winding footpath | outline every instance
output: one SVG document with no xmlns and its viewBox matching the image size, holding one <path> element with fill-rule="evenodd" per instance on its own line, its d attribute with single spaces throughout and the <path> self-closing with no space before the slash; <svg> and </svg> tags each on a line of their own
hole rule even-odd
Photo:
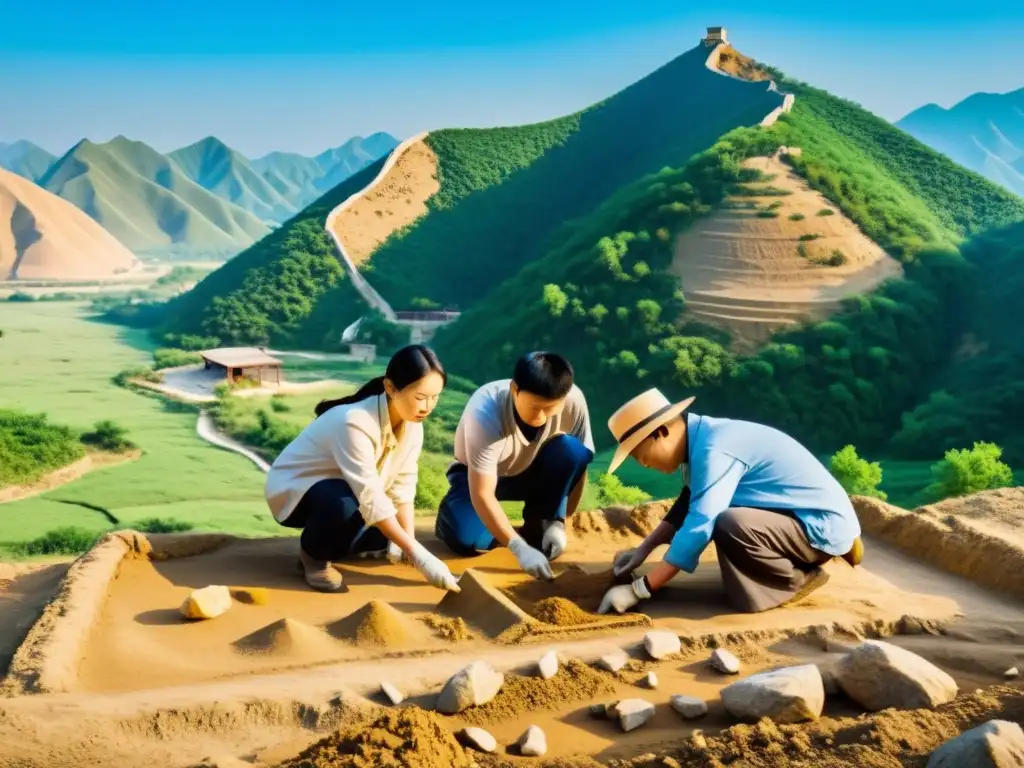
<svg viewBox="0 0 1024 768">
<path fill-rule="evenodd" d="M 239 454 L 251 460 L 264 474 L 270 470 L 270 464 L 255 452 L 241 443 L 224 434 L 217 429 L 213 420 L 207 411 L 201 410 L 195 429 L 199 437 L 213 445 Z"/>
</svg>

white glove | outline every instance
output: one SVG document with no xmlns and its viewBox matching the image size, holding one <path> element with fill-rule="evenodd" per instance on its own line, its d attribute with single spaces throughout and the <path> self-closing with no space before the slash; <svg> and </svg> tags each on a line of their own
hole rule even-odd
<svg viewBox="0 0 1024 768">
<path fill-rule="evenodd" d="M 398 564 L 402 562 L 406 559 L 405 555 L 401 548 L 394 542 L 389 542 L 389 543 L 386 553 L 387 560 L 393 564 Z"/>
<path fill-rule="evenodd" d="M 461 592 L 456 580 L 445 563 L 432 554 L 418 542 L 414 542 L 411 557 L 411 563 L 426 579 L 431 585 L 454 592 Z"/>
<path fill-rule="evenodd" d="M 606 614 L 610 608 L 621 614 L 637 605 L 640 600 L 651 598 L 651 594 L 644 583 L 643 576 L 630 584 L 626 584 L 613 587 L 606 593 L 598 609 L 598 614 Z"/>
<path fill-rule="evenodd" d="M 552 520 L 544 522 L 545 530 L 542 541 L 542 550 L 549 560 L 553 561 L 559 557 L 565 550 L 568 544 L 564 521 L 556 520 Z"/>
<path fill-rule="evenodd" d="M 613 574 L 616 578 L 631 572 L 643 564 L 644 560 L 637 556 L 637 549 L 630 549 L 617 554 L 614 559 L 612 568 Z"/>
<path fill-rule="evenodd" d="M 530 546 L 521 536 L 516 535 L 508 542 L 508 548 L 516 558 L 522 570 L 537 579 L 553 580 L 553 573 L 549 561 L 540 551 Z"/>
</svg>

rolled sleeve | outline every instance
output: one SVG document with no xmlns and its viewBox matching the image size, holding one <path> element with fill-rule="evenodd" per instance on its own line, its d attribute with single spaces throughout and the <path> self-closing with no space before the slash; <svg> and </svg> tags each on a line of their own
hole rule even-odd
<svg viewBox="0 0 1024 768">
<path fill-rule="evenodd" d="M 384 482 L 377 471 L 374 444 L 369 434 L 360 425 L 349 422 L 344 430 L 340 430 L 331 443 L 331 451 L 344 477 L 358 500 L 360 513 L 366 526 L 373 526 L 388 518 L 396 516 L 397 511 L 392 500 L 385 491 Z"/>
<path fill-rule="evenodd" d="M 728 455 L 714 452 L 709 455 L 703 467 L 694 467 L 691 473 L 692 491 L 689 502 L 689 509 L 679 529 L 673 537 L 664 559 L 668 563 L 688 573 L 693 573 L 696 569 L 699 558 L 710 542 L 713 534 L 716 518 L 730 506 L 739 483 L 747 468 L 744 463 Z"/>
</svg>

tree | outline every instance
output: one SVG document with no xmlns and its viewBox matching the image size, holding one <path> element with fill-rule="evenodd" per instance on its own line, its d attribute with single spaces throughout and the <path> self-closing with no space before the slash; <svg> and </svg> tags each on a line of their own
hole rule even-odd
<svg viewBox="0 0 1024 768">
<path fill-rule="evenodd" d="M 934 501 L 1012 485 L 1014 481 L 1011 468 L 1001 461 L 1002 449 L 993 443 L 975 442 L 971 449 L 952 449 L 947 451 L 943 460 L 932 466 L 934 481 L 925 491 L 926 496 Z"/>
<path fill-rule="evenodd" d="M 637 505 L 649 500 L 651 497 L 641 489 L 637 487 L 625 485 L 619 477 L 613 474 L 601 473 L 596 476 L 594 483 L 597 493 L 598 502 L 601 506 L 618 504 L 629 505 Z"/>
<path fill-rule="evenodd" d="M 849 495 L 857 495 L 875 497 L 883 500 L 887 499 L 887 494 L 878 488 L 882 480 L 883 471 L 879 462 L 870 462 L 858 456 L 856 449 L 853 445 L 847 445 L 832 456 L 830 463 L 830 471 Z"/>
</svg>

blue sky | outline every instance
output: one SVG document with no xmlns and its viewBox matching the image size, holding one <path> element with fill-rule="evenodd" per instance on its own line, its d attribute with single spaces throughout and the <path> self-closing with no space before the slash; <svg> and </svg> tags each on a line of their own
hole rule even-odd
<svg viewBox="0 0 1024 768">
<path fill-rule="evenodd" d="M 58 154 L 84 136 L 101 142 L 121 133 L 166 151 L 213 134 L 252 157 L 275 149 L 313 154 L 355 135 L 384 130 L 402 138 L 425 129 L 516 124 L 550 118 L 578 109 L 615 92 L 696 44 L 707 25 L 725 25 L 737 49 L 894 120 L 927 101 L 949 106 L 976 91 L 1004 92 L 1024 86 L 1024 3 L 998 0 L 984 4 L 933 2 L 899 0 L 860 0 L 856 3 L 800 0 L 718 3 L 681 0 L 606 1 L 524 0 L 498 3 L 437 0 L 426 3 L 304 0 L 288 12 L 282 0 L 173 0 L 143 4 L 136 1 L 0 0 L 0 142 L 27 138 Z"/>
</svg>

